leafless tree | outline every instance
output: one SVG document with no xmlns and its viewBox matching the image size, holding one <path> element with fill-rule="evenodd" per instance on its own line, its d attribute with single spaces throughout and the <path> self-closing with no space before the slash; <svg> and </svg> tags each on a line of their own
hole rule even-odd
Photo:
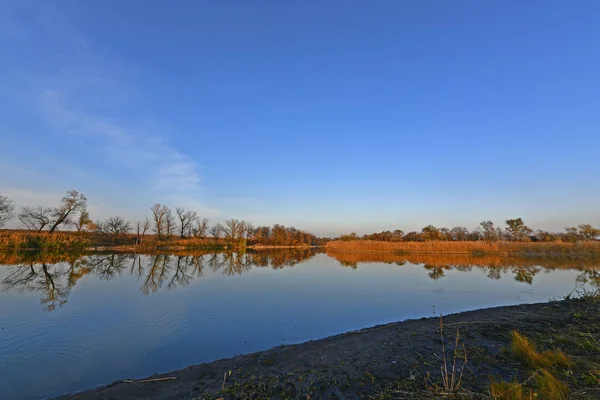
<svg viewBox="0 0 600 400">
<path fill-rule="evenodd" d="M 464 241 L 468 239 L 469 232 L 467 228 L 463 226 L 459 226 L 452 228 L 450 232 L 451 232 L 452 238 L 455 241 Z"/>
<path fill-rule="evenodd" d="M 12 201 L 6 196 L 0 195 L 0 229 L 10 220 L 14 217 L 14 205 Z"/>
<path fill-rule="evenodd" d="M 52 219 L 49 231 L 51 233 L 55 231 L 61 224 L 68 225 L 72 223 L 71 218 L 75 212 L 83 212 L 87 206 L 87 199 L 85 195 L 75 190 L 71 190 L 65 193 L 67 194 L 61 199 L 61 204 L 52 210 Z"/>
<path fill-rule="evenodd" d="M 217 223 L 217 224 L 211 227 L 210 230 L 211 235 L 213 236 L 216 242 L 218 242 L 221 235 L 224 230 L 223 226 L 219 223 Z"/>
<path fill-rule="evenodd" d="M 200 239 L 204 239 L 207 233 L 209 220 L 206 218 L 200 218 L 196 221 L 196 225 L 193 229 L 194 236 L 200 238 Z"/>
<path fill-rule="evenodd" d="M 246 240 L 248 241 L 254 234 L 255 227 L 251 224 L 253 223 L 248 222 L 246 223 L 245 232 Z"/>
<path fill-rule="evenodd" d="M 52 208 L 44 208 L 39 206 L 35 208 L 31 207 L 23 207 L 19 213 L 18 218 L 23 224 L 27 229 L 32 230 L 41 231 L 50 224 L 51 220 Z"/>
<path fill-rule="evenodd" d="M 172 212 L 169 208 L 165 216 L 165 232 L 167 239 L 171 239 L 171 238 L 176 231 L 177 230 L 177 226 L 175 218 L 172 213 Z"/>
<path fill-rule="evenodd" d="M 224 230 L 225 236 L 228 240 L 233 241 L 237 240 L 242 239 L 246 230 L 248 223 L 245 221 L 241 221 L 234 219 L 230 219 L 225 221 Z"/>
<path fill-rule="evenodd" d="M 198 214 L 194 211 L 185 211 L 184 208 L 179 207 L 175 209 L 180 223 L 179 227 L 180 231 L 180 237 L 183 238 L 190 233 L 192 228 L 194 224 L 198 219 Z"/>
<path fill-rule="evenodd" d="M 99 221 L 96 223 L 97 231 L 107 236 L 113 237 L 115 244 L 118 240 L 119 235 L 128 233 L 131 229 L 130 223 L 121 217 L 115 216 L 114 217 L 110 217 L 105 221 Z"/>
<path fill-rule="evenodd" d="M 136 244 L 140 244 L 142 243 L 146 233 L 150 228 L 151 224 L 151 222 L 147 217 L 142 221 L 137 221 L 136 224 Z"/>
<path fill-rule="evenodd" d="M 166 224 L 166 220 L 167 214 L 171 212 L 166 205 L 162 205 L 158 203 L 151 207 L 152 216 L 154 221 L 154 231 L 157 235 L 160 240 L 165 233 Z"/>
</svg>

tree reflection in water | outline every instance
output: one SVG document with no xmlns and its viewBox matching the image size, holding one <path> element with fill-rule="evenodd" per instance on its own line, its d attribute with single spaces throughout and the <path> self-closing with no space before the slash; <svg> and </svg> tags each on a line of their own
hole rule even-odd
<svg viewBox="0 0 600 400">
<path fill-rule="evenodd" d="M 339 252 L 327 252 L 329 256 L 337 259 L 340 265 L 356 269 L 359 263 L 380 263 L 395 264 L 399 266 L 409 263 L 418 265 L 422 264 L 431 279 L 437 280 L 443 278 L 448 271 L 455 270 L 463 272 L 470 272 L 475 268 L 486 271 L 487 278 L 499 280 L 503 274 L 512 273 L 516 281 L 531 284 L 536 274 L 542 271 L 548 271 L 558 269 L 573 269 L 582 271 L 577 282 L 600 288 L 600 257 L 513 257 L 495 255 L 477 256 L 462 254 L 414 254 Z"/>
<path fill-rule="evenodd" d="M 51 311 L 65 304 L 73 287 L 85 276 L 94 276 L 98 279 L 108 281 L 123 275 L 135 277 L 140 284 L 140 290 L 147 295 L 165 287 L 170 290 L 183 286 L 204 275 L 207 270 L 229 276 L 245 274 L 252 269 L 269 267 L 276 269 L 294 266 L 310 259 L 322 251 L 314 249 L 278 249 L 265 251 L 231 252 L 210 253 L 204 252 L 181 252 L 173 254 L 134 254 L 50 255 L 29 253 L 17 254 L 0 254 L 0 264 L 9 265 L 10 270 L 1 281 L 3 291 L 33 291 L 41 293 L 41 301 L 47 311 Z M 386 263 L 402 267 L 408 264 L 422 265 L 431 279 L 440 280 L 451 270 L 467 272 L 475 268 L 485 271 L 488 278 L 499 279 L 510 272 L 517 281 L 531 285 L 537 273 L 557 269 L 575 269 L 581 271 L 576 282 L 600 289 L 600 258 L 511 258 L 495 256 L 441 255 L 340 253 L 328 255 L 337 259 L 342 266 L 355 269 L 365 263 Z"/>
<path fill-rule="evenodd" d="M 109 254 L 76 255 L 72 254 L 62 256 L 30 253 L 14 254 L 0 254 L 0 264 L 4 263 L 11 266 L 12 271 L 2 280 L 2 291 L 33 291 L 42 293 L 42 303 L 49 312 L 66 303 L 71 290 L 81 278 L 89 275 L 108 281 L 122 275 L 128 271 L 129 275 L 137 278 L 141 283 L 141 290 L 145 295 L 155 292 L 165 285 L 170 290 L 187 285 L 193 280 L 203 275 L 206 265 L 213 271 L 222 271 L 223 275 L 231 276 L 243 274 L 255 267 L 271 267 L 275 269 L 291 266 L 310 259 L 319 252 L 312 249 L 283 249 L 274 251 L 205 253 L 201 252 L 170 254 L 154 254 L 150 255 L 117 253 Z"/>
<path fill-rule="evenodd" d="M 31 264 L 18 266 L 15 271 L 10 274 L 3 280 L 4 290 L 22 291 L 37 291 L 42 293 L 41 303 L 45 305 L 46 310 L 50 311 L 54 310 L 57 306 L 61 306 L 66 303 L 71 289 L 75 284 L 79 278 L 72 279 L 62 265 L 49 265 L 43 263 L 39 265 Z"/>
</svg>

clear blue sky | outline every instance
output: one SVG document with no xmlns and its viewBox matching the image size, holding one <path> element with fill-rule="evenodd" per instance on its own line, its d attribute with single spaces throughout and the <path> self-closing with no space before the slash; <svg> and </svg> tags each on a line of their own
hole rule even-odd
<svg viewBox="0 0 600 400">
<path fill-rule="evenodd" d="M 132 1 L 0 1 L 0 190 L 21 205 L 54 204 L 63 192 L 74 187 L 88 195 L 93 219 L 116 214 L 133 219 L 145 216 L 154 202 L 193 207 L 215 222 L 230 217 L 248 219 L 257 224 L 283 223 L 327 235 L 401 228 L 406 231 L 428 225 L 473 227 L 487 218 L 499 223 L 510 217 L 523 217 L 531 227 L 555 229 L 586 222 L 600 226 L 600 2 L 595 0 L 469 1 Z"/>
</svg>

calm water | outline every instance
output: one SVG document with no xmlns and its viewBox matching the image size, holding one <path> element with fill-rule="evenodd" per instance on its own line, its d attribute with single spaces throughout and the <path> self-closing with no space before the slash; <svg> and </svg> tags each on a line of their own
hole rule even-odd
<svg viewBox="0 0 600 400">
<path fill-rule="evenodd" d="M 342 255 L 335 258 L 308 251 L 180 256 L 174 255 L 97 255 L 58 260 L 4 256 L 0 270 L 0 390 L 3 399 L 37 399 L 90 388 L 120 379 L 141 377 L 198 363 L 269 348 L 281 344 L 295 343 L 388 322 L 493 306 L 544 301 L 566 295 L 578 284 L 599 278 L 594 263 L 574 260 L 545 262 L 522 260 L 423 258 L 401 259 L 395 256 L 366 256 Z"/>
</svg>

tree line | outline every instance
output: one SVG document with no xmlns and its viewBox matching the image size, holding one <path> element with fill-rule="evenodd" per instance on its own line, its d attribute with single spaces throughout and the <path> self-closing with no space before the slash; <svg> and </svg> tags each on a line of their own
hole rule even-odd
<svg viewBox="0 0 600 400">
<path fill-rule="evenodd" d="M 24 228 L 32 231 L 53 233 L 58 230 L 73 230 L 84 233 L 93 233 L 111 240 L 116 243 L 129 235 L 133 235 L 135 244 L 142 244 L 149 233 L 153 233 L 159 241 L 169 241 L 175 239 L 212 239 L 215 243 L 254 244 L 281 246 L 298 246 L 319 244 L 321 240 L 312 233 L 281 225 L 254 227 L 252 223 L 244 220 L 231 219 L 211 225 L 208 219 L 202 217 L 195 211 L 177 207 L 174 211 L 166 205 L 158 203 L 150 207 L 150 215 L 142 220 L 130 221 L 120 216 L 112 216 L 104 220 L 92 220 L 87 210 L 87 196 L 75 190 L 70 190 L 60 200 L 57 207 L 22 207 L 16 215 L 14 204 L 7 196 L 0 195 L 0 228 L 16 217 Z"/>
<path fill-rule="evenodd" d="M 202 217 L 195 211 L 177 207 L 174 211 L 166 205 L 157 203 L 150 207 L 150 215 L 142 220 L 132 222 L 120 216 L 112 216 L 104 220 L 92 221 L 87 210 L 87 196 L 75 190 L 69 190 L 60 200 L 57 207 L 22 207 L 16 215 L 14 204 L 7 196 L 0 195 L 0 229 L 16 216 L 24 228 L 39 232 L 46 231 L 51 233 L 63 229 L 94 233 L 117 242 L 127 235 L 134 234 L 135 244 L 143 244 L 147 234 L 153 233 L 159 241 L 168 241 L 174 239 L 211 239 L 216 242 L 255 244 L 278 246 L 320 245 L 329 239 L 318 238 L 312 233 L 281 225 L 255 227 L 248 221 L 233 219 L 211 225 L 208 219 Z M 441 228 L 431 225 L 426 226 L 420 231 L 405 232 L 399 229 L 392 231 L 386 231 L 358 236 L 355 232 L 340 236 L 338 240 L 346 241 L 355 240 L 368 240 L 392 242 L 447 241 L 462 241 L 569 242 L 599 240 L 600 230 L 589 224 L 582 224 L 575 227 L 567 227 L 564 232 L 551 232 L 539 229 L 535 231 L 527 226 L 521 218 L 507 219 L 505 228 L 498 227 L 491 221 L 483 221 L 473 230 L 460 226 L 449 228 Z"/>
<path fill-rule="evenodd" d="M 488 241 L 539 242 L 570 242 L 598 240 L 600 236 L 600 229 L 596 228 L 589 224 L 582 224 L 576 227 L 567 227 L 564 232 L 550 232 L 539 229 L 535 231 L 527 226 L 521 218 L 505 220 L 506 228 L 498 227 L 491 221 L 483 221 L 473 231 L 463 226 L 459 226 L 451 228 L 439 228 L 429 224 L 419 232 L 413 231 L 406 233 L 399 229 L 392 231 L 386 231 L 358 236 L 355 232 L 340 236 L 338 240 L 346 241 L 357 240 L 367 240 L 393 242 L 451 241 Z"/>
</svg>

